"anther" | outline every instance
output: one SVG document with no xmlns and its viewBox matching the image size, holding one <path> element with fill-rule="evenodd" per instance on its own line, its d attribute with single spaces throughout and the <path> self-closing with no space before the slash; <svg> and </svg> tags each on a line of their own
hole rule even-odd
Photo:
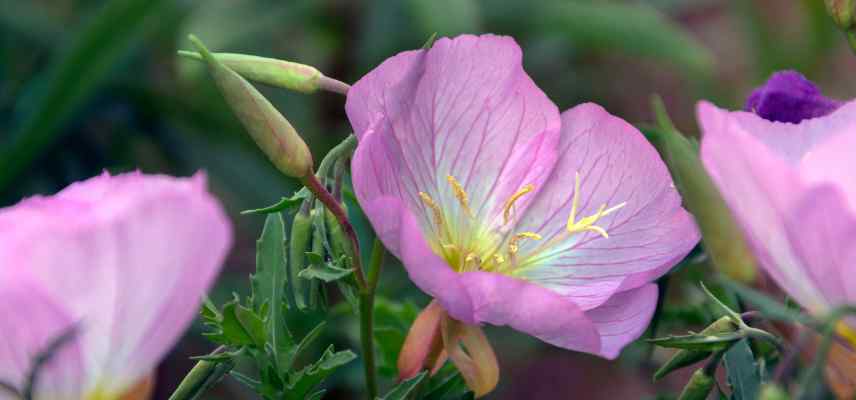
<svg viewBox="0 0 856 400">
<path fill-rule="evenodd" d="M 455 195 L 461 206 L 467 214 L 468 216 L 472 217 L 472 212 L 469 205 L 469 199 L 467 194 L 460 182 L 456 180 L 452 175 L 448 175 L 447 180 L 452 187 Z"/>
<path fill-rule="evenodd" d="M 422 201 L 432 210 L 434 222 L 438 228 L 442 227 L 443 223 L 443 214 L 441 209 L 437 203 L 425 192 L 419 192 L 419 195 Z"/>
<path fill-rule="evenodd" d="M 511 256 L 514 256 L 519 250 L 519 242 L 523 239 L 540 240 L 543 238 L 539 234 L 532 232 L 521 232 L 516 234 L 509 240 L 508 247 L 508 251 Z"/>
<path fill-rule="evenodd" d="M 508 224 L 510 220 L 513 207 L 516 201 L 522 196 L 531 192 L 536 188 L 531 184 L 527 184 L 520 189 L 511 196 L 507 201 L 504 206 L 503 211 L 503 215 L 504 223 Z"/>
</svg>

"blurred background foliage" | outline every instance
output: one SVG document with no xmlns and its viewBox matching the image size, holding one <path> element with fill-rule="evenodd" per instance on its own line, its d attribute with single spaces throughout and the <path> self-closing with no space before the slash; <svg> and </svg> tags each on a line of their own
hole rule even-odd
<svg viewBox="0 0 856 400">
<path fill-rule="evenodd" d="M 524 49 L 524 65 L 535 81 L 563 110 L 589 100 L 634 123 L 650 121 L 649 95 L 660 92 L 679 129 L 695 134 L 694 105 L 702 97 L 731 108 L 740 108 L 747 93 L 776 69 L 797 69 L 819 84 L 831 97 L 848 98 L 856 91 L 856 81 L 848 78 L 856 63 L 819 0 L 506 1 L 502 0 L 205 0 L 0 0 L 0 206 L 10 205 L 27 196 L 50 193 L 106 169 L 114 172 L 130 170 L 186 175 L 205 169 L 211 189 L 222 199 L 232 217 L 238 239 L 213 297 L 224 300 L 233 289 L 245 293 L 263 217 L 238 215 L 240 211 L 270 204 L 294 190 L 296 183 L 281 176 L 258 151 L 228 109 L 199 64 L 176 58 L 175 50 L 189 48 L 185 35 L 195 33 L 213 50 L 246 53 L 292 60 L 312 65 L 329 75 L 351 83 L 389 56 L 400 51 L 420 47 L 434 31 L 442 36 L 486 32 L 513 35 Z M 560 350 L 504 329 L 488 330 L 499 355 L 503 378 L 493 398 L 638 398 L 679 391 L 688 376 L 679 374 L 655 386 L 650 383 L 651 372 L 666 357 L 641 344 L 629 348 L 617 364 Z M 306 139 L 318 159 L 349 132 L 341 96 L 326 93 L 307 95 L 262 89 Z M 379 305 L 378 334 L 388 346 L 402 339 L 400 320 L 414 317 L 427 300 L 409 283 L 395 260 L 389 260 L 381 285 Z M 669 301 L 657 323 L 657 329 L 686 329 L 687 325 L 702 325 L 710 316 L 699 293 L 670 289 Z M 165 398 L 192 363 L 186 358 L 211 350 L 196 326 L 159 369 L 158 398 Z M 357 326 L 346 307 L 336 307 L 323 341 L 357 349 Z M 327 398 L 351 398 L 362 377 L 358 362 L 333 378 Z M 210 394 L 209 398 L 243 398 L 250 395 L 229 381 Z M 297 315 L 293 325 L 303 332 L 322 319 L 322 315 Z M 697 282 L 701 269 L 688 266 L 677 277 Z M 394 355 L 381 354 L 381 372 L 392 372 Z"/>
</svg>

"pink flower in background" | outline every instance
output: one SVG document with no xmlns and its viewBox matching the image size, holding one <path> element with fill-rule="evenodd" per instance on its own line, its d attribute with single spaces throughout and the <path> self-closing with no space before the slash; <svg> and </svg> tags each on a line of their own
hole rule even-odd
<svg viewBox="0 0 856 400">
<path fill-rule="evenodd" d="M 562 114 L 522 70 L 520 49 L 512 38 L 488 35 L 439 39 L 430 50 L 408 51 L 389 59 L 356 83 L 348 93 L 346 109 L 359 141 L 352 167 L 356 196 L 382 241 L 403 263 L 415 284 L 435 298 L 451 317 L 468 325 L 507 325 L 558 346 L 612 358 L 644 331 L 654 311 L 658 289 L 652 282 L 681 260 L 700 239 L 693 221 L 685 210 L 660 157 L 635 128 L 593 104 L 582 104 Z"/>
<path fill-rule="evenodd" d="M 752 113 L 722 110 L 706 102 L 701 102 L 696 110 L 703 133 L 701 156 L 704 164 L 743 229 L 759 262 L 776 283 L 806 309 L 815 314 L 821 315 L 837 305 L 856 302 L 856 276 L 852 269 L 856 263 L 856 161 L 856 102 L 849 102 L 825 116 L 803 120 L 797 124 L 770 121 Z"/>
<path fill-rule="evenodd" d="M 205 191 L 205 177 L 199 174 L 189 179 L 131 173 L 112 177 L 106 174 L 72 185 L 53 196 L 29 198 L 12 207 L 0 210 L 0 316 L 0 380 L 22 389 L 35 356 L 60 335 L 74 328 L 73 336 L 40 371 L 35 399 L 107 399 L 134 398 L 147 389 L 150 374 L 188 326 L 198 310 L 201 298 L 217 275 L 231 242 L 230 224 L 217 200 Z M 0 399 L 13 398 L 7 393 L 0 391 Z"/>
</svg>

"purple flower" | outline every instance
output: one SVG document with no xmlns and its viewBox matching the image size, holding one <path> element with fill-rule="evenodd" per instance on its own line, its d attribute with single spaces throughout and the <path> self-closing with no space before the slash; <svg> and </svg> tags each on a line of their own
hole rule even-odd
<svg viewBox="0 0 856 400">
<path fill-rule="evenodd" d="M 850 101 L 828 115 L 793 124 L 769 121 L 751 113 L 726 111 L 702 101 L 696 110 L 703 133 L 701 148 L 702 161 L 746 234 L 750 245 L 760 264 L 779 286 L 812 314 L 822 315 L 835 306 L 856 301 L 856 275 L 851 272 L 856 259 L 856 178 L 853 155 L 856 150 L 856 103 Z"/>
<path fill-rule="evenodd" d="M 824 97 L 813 83 L 796 71 L 781 71 L 773 74 L 764 85 L 755 89 L 750 95 L 744 108 L 745 111 L 753 112 L 763 118 L 772 121 L 798 123 L 802 120 L 824 116 L 832 112 L 841 106 L 842 102 Z"/>
<path fill-rule="evenodd" d="M 414 283 L 438 301 L 451 317 L 468 325 L 507 325 L 560 347 L 616 358 L 622 348 L 642 333 L 655 310 L 657 287 L 651 283 L 684 257 L 700 238 L 658 154 L 635 128 L 594 104 L 582 104 L 562 114 L 521 68 L 521 50 L 511 37 L 466 35 L 437 41 L 430 50 L 407 51 L 389 59 L 356 83 L 348 93 L 346 109 L 359 141 L 352 165 L 354 188 L 359 201 L 383 243 L 402 261 Z"/>
<path fill-rule="evenodd" d="M 0 342 L 0 380 L 19 387 L 23 386 L 35 356 L 60 335 L 74 329 L 71 338 L 40 372 L 35 399 L 116 399 L 150 389 L 148 377 L 194 318 L 202 296 L 216 277 L 231 242 L 231 228 L 221 206 L 205 189 L 205 178 L 200 173 L 189 179 L 131 173 L 112 177 L 106 174 L 70 186 L 53 196 L 29 198 L 12 207 L 0 210 Z"/>
</svg>

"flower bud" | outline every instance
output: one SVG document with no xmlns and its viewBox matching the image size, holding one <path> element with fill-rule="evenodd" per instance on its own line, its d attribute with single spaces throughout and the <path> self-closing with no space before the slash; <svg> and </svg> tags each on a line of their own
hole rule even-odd
<svg viewBox="0 0 856 400">
<path fill-rule="evenodd" d="M 762 387 L 759 396 L 759 400 L 788 400 L 791 398 L 786 391 L 781 387 L 773 383 L 765 383 Z"/>
<path fill-rule="evenodd" d="M 306 144 L 285 117 L 277 111 L 273 105 L 247 81 L 215 58 L 195 36 L 191 35 L 190 40 L 197 47 L 202 58 L 208 65 L 209 71 L 226 100 L 257 144 L 280 171 L 291 177 L 302 178 L 312 173 L 313 159 Z"/>
<path fill-rule="evenodd" d="M 757 267 L 744 238 L 724 200 L 703 167 L 696 148 L 679 132 L 670 126 L 663 126 L 650 132 L 649 139 L 666 163 L 673 178 L 675 184 L 683 199 L 684 206 L 693 214 L 702 234 L 702 243 L 717 269 L 730 278 L 743 283 L 750 283 L 755 280 Z M 661 117 L 668 120 L 661 102 L 658 97 L 655 101 L 655 109 Z"/>
<path fill-rule="evenodd" d="M 302 310 L 307 308 L 305 297 L 307 290 L 305 280 L 298 277 L 299 270 L 305 268 L 305 252 L 310 250 L 312 235 L 311 201 L 304 201 L 299 210 L 295 215 L 292 224 L 289 245 L 288 281 L 295 296 L 295 302 L 298 309 Z"/>
<path fill-rule="evenodd" d="M 268 58 L 250 55 L 231 53 L 212 53 L 213 57 L 230 69 L 247 79 L 273 86 L 305 93 L 313 93 L 321 89 L 343 94 L 347 93 L 349 86 L 343 82 L 324 76 L 320 71 L 311 66 L 272 58 Z M 204 61 L 203 55 L 197 52 L 179 51 L 179 55 L 189 58 Z"/>
<path fill-rule="evenodd" d="M 694 372 L 690 379 L 678 398 L 678 400 L 703 400 L 707 398 L 715 383 L 714 378 L 707 373 L 703 367 Z"/>
<path fill-rule="evenodd" d="M 349 238 L 345 233 L 341 225 L 338 221 L 333 213 L 325 209 L 325 219 L 328 233 L 330 240 L 331 249 L 335 258 L 339 258 L 343 255 L 347 255 L 349 257 L 353 257 L 352 249 Z M 346 207 L 343 203 L 341 207 L 345 208 Z"/>
<path fill-rule="evenodd" d="M 854 13 L 856 13 L 856 0 L 825 0 L 827 11 L 834 21 L 841 29 L 846 31 L 851 29 L 854 25 Z"/>
</svg>

